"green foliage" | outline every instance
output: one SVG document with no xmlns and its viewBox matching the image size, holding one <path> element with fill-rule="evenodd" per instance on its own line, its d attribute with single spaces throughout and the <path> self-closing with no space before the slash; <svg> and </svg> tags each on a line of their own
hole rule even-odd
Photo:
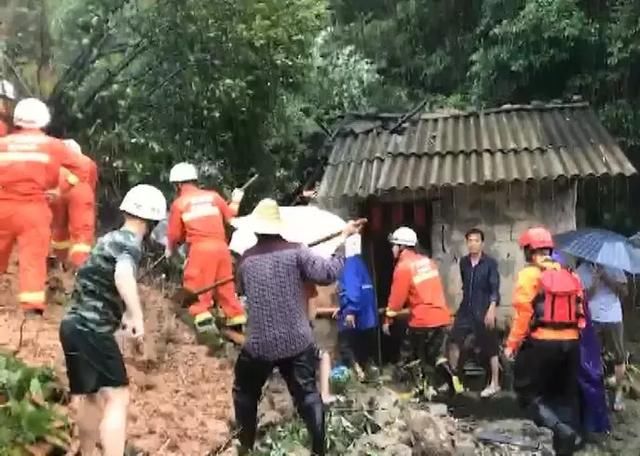
<svg viewBox="0 0 640 456">
<path fill-rule="evenodd" d="M 502 19 L 490 29 L 483 41 L 483 46 L 472 55 L 473 66 L 470 71 L 474 93 L 480 100 L 491 100 L 495 102 L 518 101 L 528 101 L 537 97 L 562 96 L 568 78 L 578 70 L 585 67 L 582 61 L 594 39 L 594 29 L 589 23 L 585 14 L 580 10 L 577 0 L 532 0 L 525 3 L 524 7 L 510 20 Z"/>
<path fill-rule="evenodd" d="M 38 2 L 4 1 L 3 17 L 7 17 L 6 40 L 2 43 L 0 69 L 21 82 L 22 92 L 46 95 L 55 111 L 54 133 L 78 138 L 102 163 L 102 201 L 118 201 L 124 188 L 139 180 L 165 184 L 169 167 L 178 160 L 193 160 L 200 166 L 206 184 L 220 186 L 225 192 L 244 181 L 255 169 L 262 176 L 248 200 L 270 193 L 277 197 L 288 194 L 309 176 L 310 170 L 321 161 L 319 151 L 337 116 L 346 111 L 407 111 L 424 99 L 429 110 L 444 107 L 495 106 L 503 103 L 566 98 L 579 94 L 598 108 L 606 125 L 634 157 L 639 140 L 637 114 L 640 101 L 640 3 L 627 0 L 448 0 L 262 0 L 258 1 L 190 0 L 175 3 L 164 0 L 65 0 Z"/>
<path fill-rule="evenodd" d="M 38 443 L 46 442 L 64 449 L 68 445 L 70 428 L 66 418 L 57 411 L 53 404 L 59 393 L 53 373 L 50 369 L 29 367 L 20 361 L 7 355 L 0 354 L 0 455 L 17 455 L 30 454 L 26 446 Z"/>
<path fill-rule="evenodd" d="M 346 454 L 355 441 L 364 435 L 381 431 L 380 427 L 376 425 L 372 418 L 366 411 L 354 408 L 348 412 L 332 412 L 328 414 L 327 419 L 326 441 L 328 454 Z M 308 433 L 302 421 L 297 419 L 268 429 L 265 435 L 256 445 L 256 449 L 252 452 L 252 456 L 283 456 L 296 453 L 296 449 L 309 447 Z"/>
</svg>

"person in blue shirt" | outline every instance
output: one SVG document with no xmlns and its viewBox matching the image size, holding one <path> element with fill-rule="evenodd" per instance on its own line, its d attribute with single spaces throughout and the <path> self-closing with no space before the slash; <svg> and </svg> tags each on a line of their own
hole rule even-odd
<svg viewBox="0 0 640 456">
<path fill-rule="evenodd" d="M 499 374 L 499 338 L 496 329 L 496 315 L 500 297 L 500 279 L 497 261 L 484 252 L 484 234 L 479 228 L 472 228 L 465 235 L 466 244 L 469 253 L 460 260 L 460 268 L 463 296 L 461 304 L 457 312 L 451 333 L 451 341 L 449 353 L 449 361 L 454 374 L 458 372 L 460 353 L 460 348 L 465 346 L 468 338 L 473 335 L 475 339 L 475 344 L 480 350 L 481 355 L 487 360 L 490 367 L 490 382 L 480 394 L 482 398 L 490 398 L 500 391 Z M 453 380 L 455 392 L 460 393 L 463 389 L 463 385 L 456 374 Z"/>
<path fill-rule="evenodd" d="M 370 275 L 361 253 L 361 237 L 358 233 L 349 237 L 345 243 L 345 265 L 338 282 L 338 290 L 340 306 L 336 314 L 338 322 L 340 354 L 341 362 L 348 367 L 353 366 L 353 362 L 366 371 L 371 372 L 371 363 L 377 342 L 378 313 L 374 288 Z"/>
</svg>

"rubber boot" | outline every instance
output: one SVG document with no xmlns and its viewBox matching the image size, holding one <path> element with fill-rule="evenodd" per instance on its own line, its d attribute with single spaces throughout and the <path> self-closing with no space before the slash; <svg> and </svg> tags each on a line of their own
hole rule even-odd
<svg viewBox="0 0 640 456">
<path fill-rule="evenodd" d="M 538 399 L 532 402 L 531 406 L 534 422 L 540 426 L 547 427 L 553 431 L 553 442 L 554 450 L 558 456 L 568 456 L 574 454 L 580 442 L 580 438 L 572 427 L 560 421 L 557 414 L 548 406 L 544 404 Z"/>
<path fill-rule="evenodd" d="M 239 454 L 247 454 L 252 450 L 255 442 L 257 430 L 257 402 L 253 402 L 250 398 L 244 397 L 240 398 L 236 396 L 234 399 L 236 414 L 236 424 L 238 432 L 238 436 L 241 446 L 239 450 Z"/>
<path fill-rule="evenodd" d="M 325 431 L 325 417 L 323 404 L 319 395 L 311 395 L 306 398 L 304 403 L 301 408 L 300 413 L 311 437 L 312 449 L 312 454 L 315 456 L 325 456 L 326 452 Z"/>
</svg>

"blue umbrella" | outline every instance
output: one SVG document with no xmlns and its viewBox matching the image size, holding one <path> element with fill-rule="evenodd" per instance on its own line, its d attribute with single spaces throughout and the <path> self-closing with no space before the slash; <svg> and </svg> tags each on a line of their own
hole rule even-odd
<svg viewBox="0 0 640 456">
<path fill-rule="evenodd" d="M 590 262 L 623 270 L 633 274 L 640 274 L 640 249 L 636 248 L 626 237 L 610 231 L 599 229 L 580 229 L 559 234 L 554 237 L 557 249 L 563 252 Z"/>
</svg>

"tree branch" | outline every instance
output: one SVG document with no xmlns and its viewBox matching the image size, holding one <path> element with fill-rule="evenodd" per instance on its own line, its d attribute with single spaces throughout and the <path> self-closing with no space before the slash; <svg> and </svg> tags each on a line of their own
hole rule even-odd
<svg viewBox="0 0 640 456">
<path fill-rule="evenodd" d="M 145 40 L 140 40 L 136 45 L 133 51 L 121 61 L 119 65 L 113 71 L 109 71 L 108 74 L 101 83 L 99 83 L 89 96 L 86 97 L 80 108 L 80 112 L 85 111 L 98 95 L 113 82 L 116 77 L 121 73 L 143 52 L 148 48 Z"/>
<path fill-rule="evenodd" d="M 66 86 L 72 81 L 76 79 L 79 73 L 97 60 L 97 57 L 111 35 L 109 26 L 109 22 L 112 16 L 125 7 L 130 0 L 120 0 L 122 1 L 106 13 L 102 30 L 92 36 L 88 44 L 75 58 L 67 68 L 54 87 L 49 98 L 49 103 L 53 105 L 57 104 L 58 99 Z M 95 48 L 97 51 L 93 59 L 91 57 Z"/>
</svg>

